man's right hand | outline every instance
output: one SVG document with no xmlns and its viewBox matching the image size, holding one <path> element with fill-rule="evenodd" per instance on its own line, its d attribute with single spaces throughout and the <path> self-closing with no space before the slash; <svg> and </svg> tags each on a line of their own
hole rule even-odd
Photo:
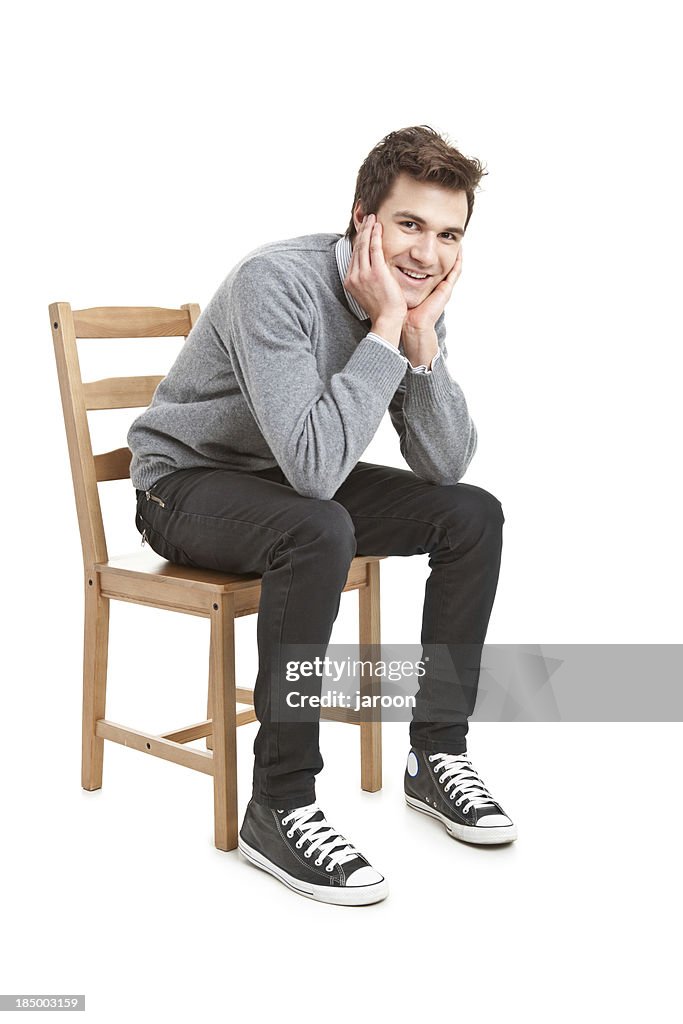
<svg viewBox="0 0 683 1024">
<path fill-rule="evenodd" d="M 364 219 L 354 243 L 350 265 L 344 281 L 344 287 L 368 314 L 371 320 L 373 331 L 393 344 L 398 348 L 404 321 L 408 311 L 407 303 L 399 283 L 393 276 L 385 261 L 381 239 L 382 225 L 378 223 L 374 214 L 369 214 Z"/>
</svg>

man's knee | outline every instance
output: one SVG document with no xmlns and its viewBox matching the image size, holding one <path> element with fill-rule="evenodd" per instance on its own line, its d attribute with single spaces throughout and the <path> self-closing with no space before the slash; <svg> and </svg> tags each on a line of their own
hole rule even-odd
<svg viewBox="0 0 683 1024">
<path fill-rule="evenodd" d="M 469 547 L 487 538 L 498 546 L 501 541 L 503 524 L 505 520 L 501 503 L 495 495 L 483 488 L 469 484 L 460 483 L 453 485 L 445 485 L 440 487 L 439 501 L 446 503 L 446 510 L 442 509 L 447 527 L 448 543 L 454 548 Z"/>
<path fill-rule="evenodd" d="M 442 485 L 438 487 L 440 501 L 445 503 L 459 521 L 468 520 L 480 523 L 489 522 L 493 525 L 502 525 L 505 520 L 501 502 L 494 494 L 478 486 L 464 483 L 460 483 L 452 485 Z"/>
<path fill-rule="evenodd" d="M 472 490 L 471 501 L 476 512 L 479 518 L 489 521 L 495 525 L 503 525 L 505 519 L 501 502 L 494 494 L 480 487 L 473 485 L 466 485 Z"/>
<path fill-rule="evenodd" d="M 346 508 L 338 502 L 331 499 L 312 499 L 309 502 L 310 511 L 301 524 L 301 538 L 313 539 L 318 546 L 349 560 L 353 558 L 357 550 L 354 521 Z"/>
</svg>

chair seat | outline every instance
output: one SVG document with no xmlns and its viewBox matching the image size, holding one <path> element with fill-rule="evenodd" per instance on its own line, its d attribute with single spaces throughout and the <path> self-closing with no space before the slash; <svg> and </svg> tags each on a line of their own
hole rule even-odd
<svg viewBox="0 0 683 1024">
<path fill-rule="evenodd" d="M 166 560 L 149 548 L 110 558 L 107 562 L 95 563 L 95 569 L 100 572 L 119 574 L 132 574 L 144 577 L 150 575 L 179 581 L 188 581 L 224 591 L 234 590 L 261 579 L 261 575 L 257 573 L 238 574 L 182 565 Z M 368 563 L 381 561 L 387 556 L 367 556 L 355 556 L 350 568 L 363 566 Z"/>
<path fill-rule="evenodd" d="M 259 573 L 238 574 L 182 565 L 170 561 L 161 557 L 148 547 L 140 550 L 109 558 L 107 562 L 95 564 L 96 571 L 109 574 L 132 575 L 144 578 L 150 575 L 169 580 L 176 580 L 180 585 L 184 581 L 209 587 L 213 590 L 218 589 L 223 592 L 236 589 L 262 579 Z"/>
<path fill-rule="evenodd" d="M 107 561 L 93 564 L 99 577 L 102 596 L 136 603 L 153 605 L 200 615 L 207 615 L 216 594 L 235 594 L 235 615 L 256 614 L 259 605 L 261 575 L 256 573 L 238 574 L 182 565 L 164 559 L 151 549 L 146 549 L 113 557 Z M 368 563 L 378 562 L 387 556 L 355 556 L 350 565 L 345 591 L 365 586 Z"/>
</svg>

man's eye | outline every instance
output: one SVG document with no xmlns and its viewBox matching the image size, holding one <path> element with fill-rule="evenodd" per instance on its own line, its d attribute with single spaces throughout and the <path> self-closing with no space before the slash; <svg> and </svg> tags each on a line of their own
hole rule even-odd
<svg viewBox="0 0 683 1024">
<path fill-rule="evenodd" d="M 449 236 L 452 240 L 457 241 L 457 237 L 451 232 L 443 232 L 443 234 Z M 401 226 L 415 225 L 417 227 L 416 222 L 410 221 L 401 222 Z"/>
</svg>

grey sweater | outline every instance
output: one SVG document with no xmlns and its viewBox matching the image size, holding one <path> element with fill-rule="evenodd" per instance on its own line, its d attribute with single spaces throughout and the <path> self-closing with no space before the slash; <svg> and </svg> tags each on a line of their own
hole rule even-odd
<svg viewBox="0 0 683 1024">
<path fill-rule="evenodd" d="M 159 383 L 149 407 L 133 421 L 126 438 L 132 452 L 131 481 L 136 488 L 147 490 L 160 478 L 179 469 L 199 467 L 252 471 L 279 466 L 294 489 L 304 496 L 330 499 L 368 447 L 387 409 L 400 440 L 400 450 L 407 464 L 421 479 L 436 484 L 454 484 L 463 476 L 475 451 L 477 436 L 462 391 L 447 371 L 444 313 L 435 324 L 441 355 L 429 374 L 407 371 L 405 360 L 370 334 L 370 321 L 359 319 L 348 306 L 334 253 L 340 234 L 312 234 L 266 244 L 247 254 L 228 274 L 194 325 L 167 376 Z"/>
</svg>

